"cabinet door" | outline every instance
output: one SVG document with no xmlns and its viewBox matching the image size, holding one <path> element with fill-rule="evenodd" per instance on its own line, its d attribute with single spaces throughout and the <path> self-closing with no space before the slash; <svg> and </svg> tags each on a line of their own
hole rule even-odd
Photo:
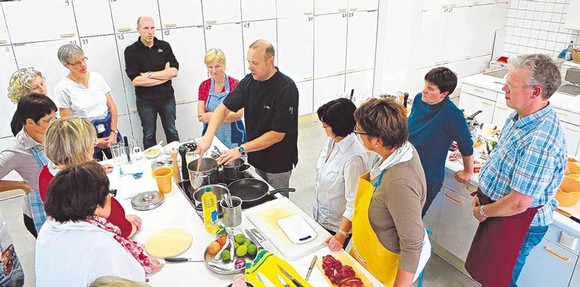
<svg viewBox="0 0 580 287">
<path fill-rule="evenodd" d="M 4 12 L 3 11 L 2 6 L 0 6 L 0 18 L 1 16 L 0 23 L 0 45 L 10 44 L 11 43 L 9 35 L 5 20 Z"/>
<path fill-rule="evenodd" d="M 130 142 L 130 144 L 134 144 L 135 142 L 141 147 L 143 147 L 142 142 L 142 134 L 139 139 L 134 136 L 132 126 L 131 128 L 130 116 L 129 114 L 125 114 L 123 115 L 119 115 L 118 120 L 118 129 L 123 136 L 127 136 L 127 137 Z"/>
<path fill-rule="evenodd" d="M 313 80 L 297 83 L 296 83 L 299 93 L 299 116 L 309 114 L 315 112 L 313 108 Z"/>
<path fill-rule="evenodd" d="M 461 91 L 459 102 L 459 108 L 464 110 L 466 115 L 470 115 L 474 113 L 479 110 L 483 112 L 477 116 L 478 122 L 483 123 L 488 123 L 492 122 L 495 102 L 490 100 L 484 99 Z"/>
<path fill-rule="evenodd" d="M 570 155 L 576 155 L 578 146 L 580 141 L 580 127 L 570 124 L 566 122 L 560 122 L 561 125 L 563 129 L 566 140 L 567 147 L 569 156 Z"/>
<path fill-rule="evenodd" d="M 376 39 L 377 21 L 378 11 L 372 12 L 353 12 L 348 14 L 352 15 L 348 19 L 347 50 L 346 60 L 347 64 L 347 72 L 359 71 L 374 68 Z"/>
<path fill-rule="evenodd" d="M 314 11 L 316 15 L 328 14 L 335 13 L 345 13 L 347 10 L 348 5 L 347 0 L 316 0 L 315 3 Z"/>
<path fill-rule="evenodd" d="M 197 102 L 190 102 L 183 104 L 178 104 L 176 107 L 177 118 L 176 121 L 176 129 L 178 130 L 181 142 L 185 142 L 187 140 L 196 138 L 201 136 L 202 128 L 202 123 L 198 122 L 197 117 Z M 158 123 L 158 129 L 157 136 L 158 140 L 165 138 L 162 127 L 160 125 L 160 120 Z"/>
<path fill-rule="evenodd" d="M 125 64 L 121 65 L 118 57 L 110 57 L 117 54 L 117 45 L 114 35 L 105 35 L 107 36 L 102 36 L 86 38 L 81 38 L 80 43 L 86 56 L 89 60 L 87 61 L 88 69 L 91 71 L 95 71 L 101 73 L 105 79 L 107 83 L 111 88 L 111 94 L 113 97 L 118 110 L 118 115 L 123 115 L 128 113 L 128 107 L 123 84 L 124 72 L 121 68 Z"/>
<path fill-rule="evenodd" d="M 276 19 L 276 0 L 241 0 L 242 14 L 242 21 L 250 21 L 270 19 Z"/>
<path fill-rule="evenodd" d="M 580 286 L 580 262 L 578 262 L 575 267 L 572 278 L 570 281 L 570 284 L 567 286 Z M 576 1 L 579 3 L 580 4 L 580 1 Z M 580 9 L 580 5 L 579 6 L 578 8 Z M 579 26 L 580 28 L 580 25 Z"/>
<path fill-rule="evenodd" d="M 176 57 L 180 65 L 178 76 L 171 81 L 174 88 L 176 101 L 178 104 L 181 103 L 197 101 L 199 84 L 204 80 L 208 78 L 207 74 L 207 70 L 204 63 L 205 50 L 203 29 L 203 26 L 193 27 L 173 29 L 168 29 L 163 31 L 164 40 L 170 43 Z"/>
<path fill-rule="evenodd" d="M 350 97 L 352 89 L 354 91 L 352 101 L 357 105 L 370 98 L 373 96 L 373 85 L 374 69 L 369 69 L 371 70 L 360 71 L 352 73 L 347 73 L 345 81 L 345 97 Z"/>
<path fill-rule="evenodd" d="M 441 212 L 441 206 L 443 201 L 444 193 L 443 187 L 442 189 L 436 196 L 428 210 L 423 219 L 424 227 L 430 229 L 432 233 L 429 237 L 433 242 L 438 242 L 437 236 L 439 232 L 438 230 L 439 220 Z"/>
<path fill-rule="evenodd" d="M 235 24 L 228 24 L 208 26 L 205 27 L 206 47 L 207 49 L 216 48 L 221 49 L 225 54 L 227 61 L 227 73 L 237 79 L 242 79 L 245 74 L 244 64 L 245 60 L 244 48 L 242 45 L 242 28 L 240 23 Z"/>
<path fill-rule="evenodd" d="M 3 79 L 0 83 L 0 91 L 2 91 L 2 96 L 0 96 L 0 106 L 2 107 L 2 111 L 0 114 L 0 122 L 3 124 L 0 124 L 0 138 L 5 137 L 9 137 L 13 136 L 11 131 L 10 124 L 13 114 L 16 109 L 16 105 L 6 96 L 6 91 L 8 90 L 9 80 L 13 73 L 17 70 L 17 66 L 11 46 L 4 46 L 0 48 L 0 63 L 2 63 L 2 69 L 0 69 L 0 78 Z M 2 146 L 0 146 L 1 151 Z"/>
<path fill-rule="evenodd" d="M 119 128 L 123 128 L 126 129 L 126 124 L 129 123 L 129 128 L 132 133 L 133 139 L 137 142 L 140 147 L 143 147 L 143 133 L 140 119 L 135 109 L 135 112 L 128 115 L 121 116 L 119 120 Z M 158 130 L 156 135 L 159 140 L 165 136 L 159 137 L 159 124 L 157 128 Z M 161 134 L 163 134 L 163 131 L 161 127 Z M 160 123 L 159 119 L 158 120 Z"/>
<path fill-rule="evenodd" d="M 510 114 L 514 112 L 514 110 L 508 107 L 505 103 L 503 99 L 498 99 L 500 100 L 495 103 L 495 106 L 492 123 L 498 126 L 503 127 L 506 121 Z"/>
<path fill-rule="evenodd" d="M 423 5 L 422 10 L 442 10 L 445 8 L 447 8 L 449 0 L 423 0 Z"/>
<path fill-rule="evenodd" d="M 51 40 L 76 37 L 77 31 L 73 13 L 72 2 L 69 0 L 45 0 L 43 1 L 29 1 L 3 2 L 2 4 L 8 29 L 11 37 L 12 43 L 21 43 L 39 41 Z M 34 19 L 32 23 L 30 19 Z"/>
<path fill-rule="evenodd" d="M 114 26 L 117 32 L 123 32 L 136 31 L 138 18 L 142 16 L 148 16 L 154 19 L 156 30 L 161 29 L 162 24 L 159 17 L 159 9 L 157 4 L 157 0 L 118 0 L 110 2 L 111 9 L 113 17 Z M 159 39 L 162 36 L 157 35 Z"/>
<path fill-rule="evenodd" d="M 79 40 L 75 37 L 74 39 L 43 42 L 29 43 L 13 46 L 15 56 L 19 68 L 28 67 L 33 67 L 43 73 L 43 74 L 46 79 L 46 88 L 49 96 L 54 99 L 54 86 L 69 73 L 69 70 L 61 64 L 57 57 L 57 50 L 63 45 L 72 42 L 79 45 Z"/>
<path fill-rule="evenodd" d="M 189 26 L 203 25 L 203 20 L 201 6 L 201 0 L 179 1 L 181 0 L 159 0 L 159 4 L 160 16 L 163 28 L 184 27 Z"/>
<path fill-rule="evenodd" d="M 472 200 L 462 196 L 455 192 L 445 187 L 441 191 L 443 195 L 441 210 L 438 227 L 437 243 L 450 252 L 462 260 L 465 261 L 479 222 L 473 218 L 472 211 Z"/>
<path fill-rule="evenodd" d="M 277 50 L 278 66 L 282 72 L 291 78 L 296 82 L 308 81 L 313 79 L 313 73 L 314 25 L 313 16 L 301 16 L 301 17 L 278 19 L 278 48 Z"/>
<path fill-rule="evenodd" d="M 469 7 L 462 7 L 460 8 L 455 8 L 450 12 L 446 13 L 447 22 L 445 32 L 445 37 L 442 54 L 442 59 L 445 63 L 465 59 L 465 44 L 467 37 L 470 20 L 469 19 L 469 11 L 473 8 Z M 431 44 L 435 45 L 436 41 Z M 480 26 L 480 23 L 476 24 Z M 429 51 L 423 51 L 427 53 Z"/>
<path fill-rule="evenodd" d="M 121 67 L 122 73 L 123 84 L 129 113 L 137 113 L 136 104 L 135 89 L 131 81 L 128 77 L 125 71 L 125 62 L 124 51 L 126 47 L 134 43 L 139 38 L 139 34 L 134 32 L 132 33 L 125 33 L 116 35 L 117 47 L 118 51 L 118 55 Z M 140 137 L 142 141 L 142 134 Z"/>
<path fill-rule="evenodd" d="M 202 3 L 204 18 L 207 25 L 210 25 L 218 23 L 233 23 L 241 21 L 241 8 L 239 0 L 203 0 Z"/>
<path fill-rule="evenodd" d="M 423 11 L 421 15 L 421 23 L 420 28 L 419 41 L 417 44 L 422 45 L 426 45 L 428 46 L 416 48 L 418 52 L 416 66 L 419 68 L 441 64 L 444 45 L 440 44 L 445 38 L 446 23 L 447 19 L 447 13 L 444 13 L 442 9 L 437 10 L 433 10 Z"/>
<path fill-rule="evenodd" d="M 564 26 L 565 27 L 569 29 L 571 29 L 580 30 L 580 1 L 578 0 L 570 0 L 569 3 L 568 12 Z M 580 278 L 580 274 L 576 277 Z M 572 285 L 570 286 L 574 286 L 576 285 Z"/>
<path fill-rule="evenodd" d="M 471 7 L 469 19 L 473 25 L 469 25 L 469 30 L 466 45 L 465 56 L 472 57 L 484 55 L 492 53 L 496 30 L 503 28 L 503 25 L 507 9 L 507 6 L 504 2 L 499 4 L 475 6 Z M 478 23 L 486 23 L 486 25 L 478 25 Z"/>
<path fill-rule="evenodd" d="M 344 89 L 345 79 L 344 75 L 339 75 L 320 79 L 316 79 L 314 80 L 313 111 L 315 111 L 321 106 L 331 100 L 337 99 L 345 96 Z"/>
<path fill-rule="evenodd" d="M 343 14 L 333 14 L 318 16 L 315 17 L 314 48 L 314 77 L 318 78 L 340 74 L 344 74 L 345 70 L 346 38 L 347 13 Z"/>
<path fill-rule="evenodd" d="M 114 31 L 109 1 L 103 0 L 98 1 L 92 0 L 74 0 L 74 11 L 77 25 L 80 37 L 87 36 L 102 35 L 113 34 Z M 94 24 L 98 22 L 98 25 Z"/>
<path fill-rule="evenodd" d="M 349 11 L 364 11 L 377 10 L 379 5 L 379 1 L 377 0 L 349 0 Z"/>
<path fill-rule="evenodd" d="M 578 256 L 548 240 L 544 239 L 532 250 L 528 257 L 517 282 L 518 286 L 534 287 L 553 286 L 578 286 L 568 284 L 572 276 Z"/>
<path fill-rule="evenodd" d="M 279 19 L 284 18 L 288 18 L 304 16 L 309 16 L 313 15 L 314 7 L 314 0 L 303 0 L 299 1 L 289 0 L 277 0 L 277 18 Z"/>
<path fill-rule="evenodd" d="M 259 39 L 263 39 L 268 41 L 272 43 L 275 49 L 278 46 L 276 41 L 277 37 L 276 24 L 276 20 L 265 20 L 267 21 L 244 22 L 242 26 L 243 38 L 243 51 L 246 52 L 251 44 L 255 41 Z"/>
</svg>

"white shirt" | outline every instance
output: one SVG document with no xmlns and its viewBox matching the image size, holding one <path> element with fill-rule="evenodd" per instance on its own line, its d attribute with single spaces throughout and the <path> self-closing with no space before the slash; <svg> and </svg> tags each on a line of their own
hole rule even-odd
<svg viewBox="0 0 580 287">
<path fill-rule="evenodd" d="M 113 238 L 113 234 L 84 221 L 76 222 L 59 223 L 54 220 L 47 220 L 40 230 L 36 243 L 36 256 L 35 260 L 36 286 L 40 287 L 45 286 L 87 286 L 96 279 L 102 276 L 111 275 L 145 283 L 145 271 L 138 261 L 119 243 Z"/>
<path fill-rule="evenodd" d="M 87 118 L 90 120 L 106 118 L 108 112 L 107 99 L 106 95 L 110 93 L 111 89 L 101 74 L 96 72 L 91 71 L 90 74 L 88 88 L 79 83 L 74 81 L 68 77 L 63 78 L 55 87 L 55 102 L 58 108 L 66 108 L 71 109 L 71 117 L 80 117 Z"/>
<path fill-rule="evenodd" d="M 343 217 L 351 220 L 354 209 L 354 203 L 359 177 L 369 170 L 368 157 L 366 152 L 362 144 L 353 132 L 336 144 L 329 156 L 329 152 L 334 144 L 334 140 L 329 138 L 318 159 L 316 167 L 317 174 L 316 178 L 315 187 L 316 196 L 313 208 L 314 219 L 325 228 L 336 232 L 340 226 Z"/>
</svg>

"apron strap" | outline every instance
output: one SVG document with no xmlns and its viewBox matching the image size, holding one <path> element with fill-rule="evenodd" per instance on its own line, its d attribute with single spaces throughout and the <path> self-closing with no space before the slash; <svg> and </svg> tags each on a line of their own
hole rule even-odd
<svg viewBox="0 0 580 287">
<path fill-rule="evenodd" d="M 32 188 L 36 189 L 29 194 L 29 200 L 33 219 L 36 231 L 39 232 L 42 226 L 46 220 L 46 215 L 40 195 L 38 188 L 38 186 Z M 49 162 L 49 161 L 44 154 L 38 147 L 39 146 L 35 146 L 31 148 L 31 149 L 34 156 L 38 164 L 41 168 Z"/>
</svg>

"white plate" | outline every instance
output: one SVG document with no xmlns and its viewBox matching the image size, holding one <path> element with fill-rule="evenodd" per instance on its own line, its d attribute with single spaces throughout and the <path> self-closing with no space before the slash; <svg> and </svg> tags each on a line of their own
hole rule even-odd
<svg viewBox="0 0 580 287">
<path fill-rule="evenodd" d="M 158 157 L 162 150 L 162 148 L 160 145 L 156 145 L 149 148 L 144 151 L 144 154 L 147 158 L 152 159 Z"/>
</svg>

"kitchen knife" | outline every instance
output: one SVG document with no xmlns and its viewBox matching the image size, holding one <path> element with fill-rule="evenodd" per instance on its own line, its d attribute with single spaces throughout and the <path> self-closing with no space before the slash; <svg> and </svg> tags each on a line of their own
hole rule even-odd
<svg viewBox="0 0 580 287">
<path fill-rule="evenodd" d="M 249 239 L 256 245 L 257 249 L 264 249 L 262 245 L 259 242 L 252 232 L 248 231 L 250 230 L 245 229 L 246 234 Z"/>
<path fill-rule="evenodd" d="M 287 283 L 286 281 L 282 276 L 278 274 L 277 276 L 279 281 L 281 282 L 284 287 L 290 287 Z"/>
<path fill-rule="evenodd" d="M 165 261 L 168 262 L 175 263 L 192 262 L 204 262 L 204 260 L 202 259 L 196 259 L 181 257 L 173 257 L 171 258 L 165 258 Z"/>
<path fill-rule="evenodd" d="M 307 273 L 305 277 L 305 280 L 308 280 L 312 272 L 312 270 L 316 262 L 317 258 L 317 257 L 315 254 L 308 269 Z"/>
<path fill-rule="evenodd" d="M 296 286 L 297 287 L 304 287 L 304 285 L 303 285 L 291 275 L 279 265 L 277 265 L 278 267 L 285 276 L 292 280 L 292 281 Z"/>
</svg>

